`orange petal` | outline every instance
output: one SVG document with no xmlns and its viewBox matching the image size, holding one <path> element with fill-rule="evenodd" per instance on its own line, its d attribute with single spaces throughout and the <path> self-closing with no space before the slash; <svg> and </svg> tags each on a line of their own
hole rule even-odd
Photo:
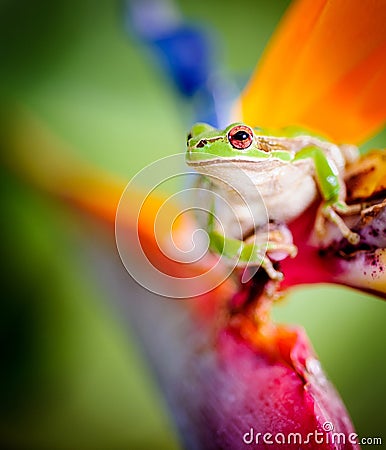
<svg viewBox="0 0 386 450">
<path fill-rule="evenodd" d="M 300 125 L 325 133 L 335 140 L 355 143 L 364 140 L 383 126 L 386 118 L 386 96 L 384 86 L 386 86 L 386 2 L 382 0 L 373 0 L 365 2 L 358 0 L 345 1 L 339 0 L 298 0 L 290 8 L 267 48 L 266 52 L 242 95 L 241 102 L 243 120 L 255 126 L 272 127 L 279 127 L 293 124 Z"/>
</svg>

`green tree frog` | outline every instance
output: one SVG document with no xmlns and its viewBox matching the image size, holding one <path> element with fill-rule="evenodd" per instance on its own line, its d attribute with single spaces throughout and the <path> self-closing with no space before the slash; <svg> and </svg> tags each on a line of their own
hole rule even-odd
<svg viewBox="0 0 386 450">
<path fill-rule="evenodd" d="M 251 127 L 242 123 L 234 123 L 222 131 L 202 122 L 193 126 L 188 136 L 186 158 L 187 164 L 192 167 L 201 175 L 199 185 L 211 193 L 216 193 L 232 206 L 232 214 L 226 213 L 228 208 L 211 199 L 208 208 L 212 211 L 206 224 L 210 250 L 231 260 L 237 260 L 237 266 L 262 265 L 272 279 L 281 279 L 283 275 L 272 266 L 275 252 L 290 256 L 296 256 L 296 247 L 283 226 L 298 217 L 320 196 L 322 200 L 315 223 L 316 231 L 322 235 L 326 220 L 335 224 L 345 238 L 352 244 L 358 244 L 359 235 L 351 231 L 340 216 L 354 212 L 345 202 L 345 185 L 342 178 L 346 163 L 355 160 L 358 151 L 352 146 L 339 146 L 317 137 L 308 135 L 293 127 L 273 132 Z M 264 213 L 256 198 L 262 199 L 268 215 Z M 248 209 L 254 211 L 253 217 L 245 211 Z M 220 224 L 213 219 L 213 215 L 218 216 Z M 245 175 L 249 177 L 250 183 L 245 183 Z M 234 189 L 242 195 L 235 196 Z M 260 192 L 257 197 L 253 190 Z"/>
</svg>

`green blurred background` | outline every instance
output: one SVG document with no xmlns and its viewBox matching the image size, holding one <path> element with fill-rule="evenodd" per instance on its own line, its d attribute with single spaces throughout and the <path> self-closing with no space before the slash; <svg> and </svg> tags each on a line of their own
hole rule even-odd
<svg viewBox="0 0 386 450">
<path fill-rule="evenodd" d="M 93 273 L 86 268 L 82 256 L 82 229 L 74 212 L 34 189 L 22 178 L 3 166 L 1 170 L 3 295 L 0 310 L 1 361 L 0 376 L 0 447 L 7 449 L 104 449 L 179 448 L 175 430 L 151 371 L 129 327 L 121 320 Z M 10 158 L 7 141 L 18 129 L 19 118 L 14 106 L 24 109 L 46 123 L 51 131 L 75 153 L 92 164 L 129 180 L 138 170 L 159 157 L 183 151 L 186 133 L 193 118 L 189 106 L 178 97 L 165 75 L 156 70 L 148 50 L 130 37 L 124 30 L 122 4 L 114 1 L 2 1 L 0 5 L 1 97 L 1 124 L 3 154 Z M 360 436 L 380 436 L 385 430 L 385 363 L 386 306 L 378 299 L 341 288 L 314 287 L 295 291 L 286 302 L 276 307 L 275 316 L 278 320 L 301 324 L 306 328 L 325 369 L 344 399 Z M 237 1 L 237 5 L 219 0 L 193 1 L 178 2 L 186 17 L 217 32 L 222 44 L 220 59 L 234 79 L 247 79 L 289 1 Z M 373 144 L 385 142 L 383 134 Z M 34 153 L 34 142 L 31 136 L 30 149 Z"/>
</svg>

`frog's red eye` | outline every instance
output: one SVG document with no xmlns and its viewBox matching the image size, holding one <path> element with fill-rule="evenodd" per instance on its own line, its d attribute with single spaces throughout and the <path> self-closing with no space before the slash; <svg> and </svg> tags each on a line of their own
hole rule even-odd
<svg viewBox="0 0 386 450">
<path fill-rule="evenodd" d="M 240 149 L 247 149 L 252 144 L 253 140 L 253 132 L 251 128 L 247 126 L 243 125 L 238 125 L 229 130 L 228 135 L 228 139 L 233 148 Z"/>
</svg>

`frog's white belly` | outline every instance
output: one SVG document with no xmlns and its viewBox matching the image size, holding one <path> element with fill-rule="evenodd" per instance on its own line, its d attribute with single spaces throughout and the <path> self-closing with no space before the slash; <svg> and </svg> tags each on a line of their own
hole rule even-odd
<svg viewBox="0 0 386 450">
<path fill-rule="evenodd" d="M 308 208 L 318 195 L 318 190 L 315 182 L 313 164 L 312 160 L 304 160 L 294 163 L 287 163 L 273 159 L 254 164 L 242 161 L 235 163 L 222 162 L 200 168 L 200 173 L 208 175 L 213 183 L 213 191 L 220 196 L 232 207 L 232 212 L 229 207 L 224 209 L 224 204 L 216 206 L 216 213 L 224 228 L 235 237 L 240 237 L 240 225 L 243 233 L 249 232 L 253 228 L 264 225 L 269 220 L 288 223 L 297 217 Z"/>
<path fill-rule="evenodd" d="M 254 185 L 259 191 L 265 203 L 270 220 L 289 222 L 297 217 L 308 208 L 318 195 L 318 191 L 314 177 L 313 161 L 309 160 L 305 160 L 298 163 L 288 164 L 284 164 L 280 161 L 278 165 L 273 164 L 269 171 L 267 169 L 262 173 L 249 170 L 247 168 L 243 169 L 253 181 Z"/>
</svg>

